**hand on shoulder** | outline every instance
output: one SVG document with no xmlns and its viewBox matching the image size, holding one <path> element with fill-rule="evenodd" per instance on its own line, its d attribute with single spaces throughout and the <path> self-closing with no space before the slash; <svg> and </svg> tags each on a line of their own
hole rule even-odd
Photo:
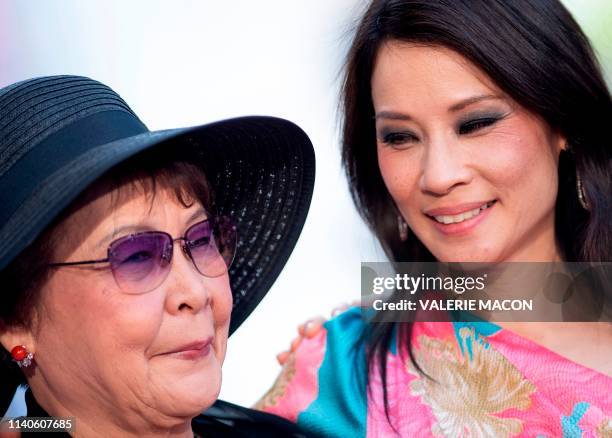
<svg viewBox="0 0 612 438">
<path fill-rule="evenodd" d="M 277 360 L 280 365 L 284 366 L 292 353 L 296 351 L 303 339 L 310 339 L 318 335 L 323 328 L 323 325 L 329 320 L 322 316 L 317 316 L 306 321 L 297 327 L 298 336 L 292 341 L 288 350 L 283 351 L 277 355 Z M 343 303 L 332 310 L 331 314 L 331 318 L 333 318 L 350 308 L 359 305 L 358 300 L 351 303 Z"/>
</svg>

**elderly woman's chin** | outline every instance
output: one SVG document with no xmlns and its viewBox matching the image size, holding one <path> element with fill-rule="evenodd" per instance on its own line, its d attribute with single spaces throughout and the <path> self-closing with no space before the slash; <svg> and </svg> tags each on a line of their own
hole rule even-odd
<svg viewBox="0 0 612 438">
<path fill-rule="evenodd" d="M 222 378 L 221 364 L 212 353 L 194 363 L 190 360 L 168 358 L 172 363 L 161 365 L 165 367 L 151 383 L 157 394 L 153 396 L 160 405 L 158 410 L 167 414 L 178 417 L 194 417 L 212 405 L 218 397 L 220 391 Z"/>
</svg>

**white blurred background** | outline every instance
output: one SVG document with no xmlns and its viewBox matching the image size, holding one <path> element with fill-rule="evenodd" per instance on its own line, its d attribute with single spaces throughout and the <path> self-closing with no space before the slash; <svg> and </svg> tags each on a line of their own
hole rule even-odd
<svg viewBox="0 0 612 438">
<path fill-rule="evenodd" d="M 151 130 L 199 124 L 230 117 L 254 114 L 274 115 L 292 120 L 308 133 L 315 146 L 317 158 L 317 178 L 311 210 L 301 238 L 283 273 L 261 304 L 229 341 L 221 399 L 248 406 L 265 393 L 280 370 L 274 355 L 287 348 L 295 336 L 297 324 L 317 315 L 327 316 L 337 304 L 359 299 L 360 261 L 383 261 L 383 254 L 360 220 L 351 202 L 340 166 L 338 139 L 338 91 L 343 60 L 354 23 L 366 2 L 359 0 L 236 0 L 230 1 L 190 0 L 86 0 L 0 0 L 0 87 L 31 77 L 55 74 L 85 75 L 105 83 L 119 93 Z M 594 42 L 608 76 L 612 78 L 612 2 L 608 0 L 565 0 L 566 4 Z M 13 405 L 12 415 L 21 411 L 18 403 Z"/>
</svg>

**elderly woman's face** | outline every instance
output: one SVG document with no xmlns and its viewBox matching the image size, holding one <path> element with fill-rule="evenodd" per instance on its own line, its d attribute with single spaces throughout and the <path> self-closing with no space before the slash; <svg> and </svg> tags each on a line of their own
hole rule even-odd
<svg viewBox="0 0 612 438">
<path fill-rule="evenodd" d="M 170 272 L 161 285 L 145 294 L 126 294 L 117 285 L 110 270 L 104 265 L 95 268 L 84 266 L 57 268 L 42 291 L 35 337 L 36 369 L 31 381 L 35 393 L 48 403 L 57 403 L 54 413 L 75 407 L 96 417 L 104 412 L 125 429 L 145 430 L 141 423 L 166 427 L 195 415 L 215 401 L 220 389 L 222 364 L 225 356 L 232 299 L 227 273 L 215 278 L 201 276 L 176 241 Z M 153 200 L 136 187 L 124 186 L 118 203 L 113 201 L 109 193 L 82 207 L 60 225 L 61 241 L 56 250 L 56 262 L 104 259 L 110 241 L 135 232 L 159 230 L 176 237 L 183 236 L 188 227 L 206 218 L 206 213 L 198 202 L 187 209 L 177 201 L 174 193 L 159 186 Z"/>
<path fill-rule="evenodd" d="M 380 170 L 386 185 L 411 230 L 439 261 L 468 261 L 549 260 L 558 258 L 554 234 L 554 210 L 557 194 L 557 172 L 559 151 L 564 147 L 564 139 L 550 130 L 547 124 L 514 103 L 478 69 L 457 53 L 444 48 L 422 46 L 392 41 L 379 49 L 371 84 L 376 120 L 377 147 Z"/>
</svg>

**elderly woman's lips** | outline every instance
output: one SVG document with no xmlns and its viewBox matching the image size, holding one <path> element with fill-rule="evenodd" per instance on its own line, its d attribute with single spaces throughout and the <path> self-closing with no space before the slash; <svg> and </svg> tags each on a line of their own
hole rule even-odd
<svg viewBox="0 0 612 438">
<path fill-rule="evenodd" d="M 176 349 L 171 351 L 163 354 L 170 356 L 182 359 L 187 359 L 191 360 L 200 358 L 204 357 L 208 355 L 211 349 L 213 338 L 209 337 L 208 339 L 201 341 L 192 342 L 181 346 Z"/>
</svg>

